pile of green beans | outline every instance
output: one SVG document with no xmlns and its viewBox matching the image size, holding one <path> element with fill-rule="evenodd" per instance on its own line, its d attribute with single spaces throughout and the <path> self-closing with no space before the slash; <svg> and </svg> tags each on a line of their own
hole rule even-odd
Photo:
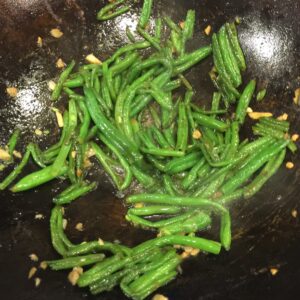
<svg viewBox="0 0 300 300">
<path fill-rule="evenodd" d="M 79 287 L 88 287 L 93 295 L 108 291 L 118 285 L 127 296 L 133 299 L 143 299 L 176 277 L 182 258 L 180 254 L 187 246 L 207 253 L 219 254 L 222 248 L 229 251 L 231 244 L 231 222 L 229 208 L 230 203 L 239 199 L 253 197 L 276 172 L 284 161 L 287 147 L 293 152 L 298 149 L 289 136 L 289 122 L 270 118 L 263 118 L 252 127 L 255 139 L 242 141 L 240 132 L 247 115 L 247 109 L 255 93 L 256 81 L 252 80 L 241 91 L 242 73 L 247 68 L 234 23 L 226 23 L 212 38 L 212 45 L 203 46 L 191 52 L 187 52 L 186 44 L 194 35 L 195 11 L 188 10 L 184 26 L 179 26 L 168 17 L 156 20 L 153 36 L 148 29 L 153 1 L 145 0 L 137 30 L 140 37 L 138 41 L 129 33 L 132 43 L 121 47 L 100 65 L 81 65 L 76 70 L 75 61 L 71 62 L 60 75 L 51 100 L 68 99 L 63 115 L 64 124 L 59 141 L 47 149 L 40 149 L 37 144 L 29 143 L 22 159 L 15 168 L 0 184 L 0 189 L 5 189 L 17 178 L 31 158 L 40 169 L 25 176 L 11 187 L 12 192 L 21 192 L 32 189 L 57 178 L 64 179 L 69 182 L 69 186 L 54 196 L 50 224 L 51 239 L 54 248 L 63 258 L 48 263 L 53 270 L 71 269 L 78 266 L 85 268 L 77 283 Z M 100 241 L 85 242 L 75 245 L 68 239 L 63 228 L 63 205 L 69 205 L 73 201 L 96 189 L 98 182 L 90 182 L 90 160 L 103 168 L 117 190 L 126 191 L 135 182 L 139 183 L 138 190 L 144 192 L 128 196 L 126 202 L 128 209 L 126 220 L 139 227 L 156 231 L 158 237 L 131 248 L 119 244 Z M 206 107 L 195 101 L 194 89 L 183 74 L 212 54 L 215 68 L 209 74 L 218 91 L 212 95 L 211 107 Z M 111 3 L 101 9 L 96 18 L 102 21 L 116 17 L 130 9 L 120 0 Z M 201 238 L 196 234 L 211 227 L 212 221 L 216 217 L 220 218 L 219 241 Z M 11 156 L 22 133 L 17 128 L 8 142 L 8 151 Z M 229 106 L 237 101 L 236 110 L 233 117 L 229 111 Z M 169 30 L 169 36 L 161 37 L 163 25 Z M 141 50 L 151 48 L 150 56 L 144 56 Z M 174 245 L 182 247 L 175 251 Z"/>
</svg>

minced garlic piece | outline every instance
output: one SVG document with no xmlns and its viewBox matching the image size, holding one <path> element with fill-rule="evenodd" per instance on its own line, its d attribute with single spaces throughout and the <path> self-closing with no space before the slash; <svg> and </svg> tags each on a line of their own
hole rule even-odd
<svg viewBox="0 0 300 300">
<path fill-rule="evenodd" d="M 101 65 L 102 64 L 101 60 L 99 60 L 94 54 L 90 54 L 88 55 L 87 55 L 85 59 L 90 63 L 93 64 L 97 64 Z"/>
<path fill-rule="evenodd" d="M 273 115 L 272 113 L 266 112 L 249 112 L 248 115 L 250 118 L 256 120 L 262 118 L 272 117 Z"/>
<path fill-rule="evenodd" d="M 189 257 L 190 255 L 191 254 L 187 252 L 183 252 L 181 255 L 182 259 L 185 259 Z"/>
<path fill-rule="evenodd" d="M 194 249 L 190 252 L 191 256 L 197 256 L 200 252 L 200 250 L 198 249 Z"/>
<path fill-rule="evenodd" d="M 55 112 L 58 125 L 60 128 L 64 127 L 64 123 L 62 114 L 61 113 L 57 108 L 52 107 L 52 110 Z"/>
<path fill-rule="evenodd" d="M 63 226 L 64 231 L 65 230 L 67 226 L 68 222 L 67 219 L 64 218 L 63 221 L 63 225 L 62 223 Z"/>
<path fill-rule="evenodd" d="M 204 29 L 204 33 L 208 36 L 210 35 L 212 29 L 211 25 L 209 25 Z"/>
<path fill-rule="evenodd" d="M 13 152 L 13 156 L 20 159 L 22 158 L 22 155 L 19 151 L 15 150 Z"/>
<path fill-rule="evenodd" d="M 284 114 L 278 117 L 277 120 L 282 121 L 286 121 L 288 118 L 288 114 L 284 113 Z"/>
<path fill-rule="evenodd" d="M 9 153 L 7 153 L 9 152 L 5 150 L 0 148 L 0 160 L 7 161 L 11 159 L 9 158 L 11 158 Z"/>
<path fill-rule="evenodd" d="M 39 220 L 44 219 L 44 215 L 42 214 L 36 214 L 35 217 L 35 219 Z"/>
<path fill-rule="evenodd" d="M 193 133 L 193 135 L 192 135 L 194 139 L 198 140 L 199 139 L 203 136 L 202 135 L 200 131 L 198 130 L 194 130 Z"/>
<path fill-rule="evenodd" d="M 299 138 L 299 134 L 293 134 L 291 138 L 293 142 L 296 142 Z"/>
<path fill-rule="evenodd" d="M 38 47 L 42 47 L 43 45 L 43 41 L 41 37 L 39 36 L 38 35 L 37 41 L 37 45 Z"/>
<path fill-rule="evenodd" d="M 77 153 L 74 149 L 71 153 L 71 157 L 74 158 L 75 158 Z"/>
<path fill-rule="evenodd" d="M 55 89 L 56 85 L 56 83 L 52 80 L 51 79 L 48 83 L 48 88 L 51 92 L 52 91 Z"/>
<path fill-rule="evenodd" d="M 83 225 L 83 223 L 77 223 L 75 227 L 75 229 L 79 231 L 83 231 L 84 230 Z"/>
<path fill-rule="evenodd" d="M 37 136 L 41 136 L 43 133 L 40 129 L 36 129 L 35 132 L 35 133 Z"/>
<path fill-rule="evenodd" d="M 297 218 L 298 214 L 298 212 L 295 208 L 293 211 L 292 209 L 291 215 L 295 218 Z"/>
<path fill-rule="evenodd" d="M 18 93 L 18 89 L 15 87 L 7 87 L 6 90 L 7 94 L 11 97 L 15 98 L 16 97 Z"/>
<path fill-rule="evenodd" d="M 38 287 L 40 285 L 41 281 L 41 279 L 37 277 L 36 279 L 35 277 L 35 287 Z"/>
<path fill-rule="evenodd" d="M 289 169 L 295 168 L 294 167 L 294 163 L 290 162 L 287 162 L 286 164 L 286 168 Z"/>
<path fill-rule="evenodd" d="M 296 105 L 298 105 L 300 100 L 300 88 L 297 88 L 295 91 L 293 100 Z"/>
<path fill-rule="evenodd" d="M 60 69 L 64 68 L 66 65 L 62 59 L 60 57 L 56 62 L 56 67 Z"/>
<path fill-rule="evenodd" d="M 144 207 L 143 203 L 137 203 L 133 206 L 136 208 L 143 208 Z"/>
<path fill-rule="evenodd" d="M 47 269 L 48 265 L 46 261 L 42 261 L 39 266 L 40 268 L 44 270 Z"/>
<path fill-rule="evenodd" d="M 53 28 L 50 32 L 51 35 L 55 38 L 61 38 L 63 35 L 63 33 L 60 29 L 56 28 L 54 30 Z"/>
<path fill-rule="evenodd" d="M 84 168 L 88 168 L 92 166 L 92 165 L 91 161 L 87 158 L 85 158 L 84 161 Z"/>
<path fill-rule="evenodd" d="M 104 245 L 104 241 L 100 238 L 98 238 L 98 243 L 101 247 L 102 246 Z"/>
<path fill-rule="evenodd" d="M 270 273 L 274 276 L 280 271 L 276 268 L 271 268 L 270 271 Z"/>
<path fill-rule="evenodd" d="M 87 152 L 87 157 L 89 158 L 95 156 L 95 152 L 93 148 L 91 146 Z"/>
<path fill-rule="evenodd" d="M 182 28 L 180 29 L 184 29 L 185 25 L 185 23 L 186 22 L 182 21 L 178 23 L 180 24 L 178 25 Z"/>
<path fill-rule="evenodd" d="M 250 107 L 248 107 L 246 111 L 248 112 L 246 113 L 252 113 L 253 111 L 254 110 Z"/>
<path fill-rule="evenodd" d="M 30 279 L 34 276 L 37 271 L 37 268 L 36 267 L 32 267 L 29 271 L 28 275 L 28 279 Z"/>
<path fill-rule="evenodd" d="M 155 294 L 157 295 L 153 295 L 155 296 L 151 299 L 154 300 L 168 300 L 168 298 L 163 295 L 159 294 Z"/>
<path fill-rule="evenodd" d="M 74 267 L 72 271 L 69 273 L 68 278 L 69 282 L 74 286 L 75 286 L 80 276 L 83 272 L 83 269 L 80 267 Z"/>
<path fill-rule="evenodd" d="M 37 262 L 39 259 L 37 255 L 33 253 L 29 255 L 29 257 L 32 261 Z"/>
</svg>

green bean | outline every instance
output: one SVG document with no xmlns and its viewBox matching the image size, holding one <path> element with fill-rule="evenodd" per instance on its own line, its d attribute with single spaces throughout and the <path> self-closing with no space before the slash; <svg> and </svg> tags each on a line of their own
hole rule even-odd
<svg viewBox="0 0 300 300">
<path fill-rule="evenodd" d="M 20 135 L 21 132 L 19 128 L 15 129 L 9 140 L 7 146 L 8 144 L 8 152 L 11 157 L 12 157 L 14 151 L 18 142 Z"/>
<path fill-rule="evenodd" d="M 77 116 L 78 114 L 76 106 L 76 103 L 74 99 L 70 99 L 69 102 L 68 109 L 69 107 L 69 114 L 68 123 L 66 128 L 65 137 L 63 141 L 63 144 L 69 144 L 72 137 L 75 131 L 76 125 L 77 127 L 78 120 Z"/>
<path fill-rule="evenodd" d="M 170 35 L 172 43 L 172 44 L 177 54 L 178 52 L 178 55 L 181 51 L 181 50 L 183 47 L 182 39 L 180 34 L 174 30 L 171 31 L 171 37 Z"/>
<path fill-rule="evenodd" d="M 154 148 L 146 148 L 142 147 L 141 150 L 143 152 L 147 154 L 150 154 L 155 156 L 170 157 L 180 157 L 184 156 L 185 153 L 182 151 L 170 150 L 166 149 Z"/>
<path fill-rule="evenodd" d="M 140 27 L 138 27 L 137 30 L 140 35 L 153 46 L 156 50 L 161 51 L 161 46 L 159 45 L 159 41 L 154 37 L 153 37 L 147 32 Z"/>
<path fill-rule="evenodd" d="M 133 249 L 133 252 L 141 252 L 145 251 L 145 250 L 155 246 L 158 247 L 162 247 L 168 245 L 176 245 L 187 246 L 205 251 L 206 252 L 215 254 L 219 254 L 219 253 L 221 249 L 221 245 L 217 242 L 205 239 L 199 237 L 195 237 L 175 235 L 171 235 L 169 236 L 165 236 L 147 241 L 139 245 Z"/>
<path fill-rule="evenodd" d="M 80 108 L 83 113 L 83 121 L 80 128 L 79 134 L 77 139 L 80 144 L 82 144 L 85 142 L 86 142 L 90 125 L 91 121 L 91 118 L 85 102 L 81 101 L 80 100 L 79 105 Z"/>
<path fill-rule="evenodd" d="M 229 39 L 226 33 L 225 27 L 223 26 L 220 30 L 218 36 L 218 38 L 220 49 L 224 63 L 226 71 L 229 76 L 235 87 L 238 87 L 241 83 L 242 81 L 240 71 L 234 54 L 230 44 Z"/>
<path fill-rule="evenodd" d="M 28 149 L 30 149 L 31 155 L 34 161 L 39 167 L 43 168 L 47 167 L 46 166 L 43 159 L 42 153 L 40 149 L 37 144 L 31 143 L 28 145 Z"/>
<path fill-rule="evenodd" d="M 101 21 L 107 20 L 124 13 L 129 10 L 129 7 L 126 6 L 115 11 L 116 12 L 110 12 L 112 11 L 117 7 L 124 3 L 126 1 L 124 0 L 117 0 L 103 7 L 97 14 L 97 19 Z"/>
<path fill-rule="evenodd" d="M 173 185 L 172 178 L 168 175 L 163 175 L 163 181 L 165 190 L 167 193 L 168 194 L 174 196 L 176 195 L 176 191 L 174 190 Z"/>
<path fill-rule="evenodd" d="M 260 152 L 257 153 L 248 164 L 248 165 L 243 168 L 239 171 L 228 181 L 222 186 L 221 192 L 225 195 L 235 191 L 238 187 L 242 184 L 253 174 L 267 161 L 286 147 L 289 141 L 277 141 L 279 142 L 274 142 L 271 146 L 267 147 Z"/>
<path fill-rule="evenodd" d="M 229 23 L 231 24 L 226 23 L 225 25 L 227 34 L 228 34 L 232 48 L 233 48 L 234 52 L 236 58 L 238 63 L 241 70 L 244 71 L 246 70 L 246 64 L 244 55 L 239 42 L 236 28 L 234 23 Z"/>
<path fill-rule="evenodd" d="M 163 87 L 164 92 L 167 92 L 172 91 L 180 87 L 181 85 L 181 81 L 180 79 L 176 79 L 176 80 L 171 81 L 165 84 L 164 89 Z"/>
<path fill-rule="evenodd" d="M 67 250 L 65 245 L 61 239 L 59 233 L 58 226 L 57 228 L 57 223 L 58 217 L 61 212 L 61 208 L 62 209 L 60 206 L 56 206 L 52 209 L 50 219 L 50 225 L 51 241 L 54 248 L 60 255 L 64 256 Z"/>
<path fill-rule="evenodd" d="M 275 174 L 282 164 L 284 160 L 286 154 L 286 150 L 284 148 L 279 154 L 275 156 L 271 159 L 269 161 L 262 170 L 252 182 L 244 188 L 244 196 L 245 198 L 249 198 L 251 197 L 258 192 L 267 181 Z"/>
<path fill-rule="evenodd" d="M 161 127 L 161 121 L 158 115 L 158 113 L 155 107 L 153 106 L 155 105 L 150 105 L 149 108 L 150 113 L 154 124 L 157 129 Z"/>
<path fill-rule="evenodd" d="M 201 212 L 197 212 L 192 216 L 188 219 L 184 220 L 181 222 L 177 222 L 164 227 L 160 228 L 160 234 L 163 235 L 168 235 L 193 233 L 203 229 L 210 225 L 211 223 L 211 219 L 209 215 L 205 213 Z"/>
<path fill-rule="evenodd" d="M 155 38 L 159 40 L 161 39 L 162 31 L 163 27 L 162 23 L 162 19 L 161 18 L 157 18 L 155 21 Z"/>
<path fill-rule="evenodd" d="M 63 222 L 64 224 L 63 213 L 63 209 L 62 207 L 59 211 L 58 209 L 57 218 L 57 225 L 56 232 L 58 236 L 58 237 L 62 242 L 63 243 L 67 250 L 75 245 L 69 240 L 64 231 L 64 227 Z"/>
<path fill-rule="evenodd" d="M 170 149 L 171 146 L 165 138 L 164 136 L 158 128 L 154 126 L 150 127 L 150 128 L 153 134 L 155 139 L 160 146 L 161 147 L 166 149 Z"/>
<path fill-rule="evenodd" d="M 173 76 L 177 75 L 184 72 L 189 69 L 193 66 L 201 61 L 211 54 L 212 50 L 211 46 L 205 46 L 191 53 L 183 55 L 183 56 L 175 60 L 174 65 Z"/>
<path fill-rule="evenodd" d="M 134 52 L 132 53 L 130 53 L 126 58 L 121 61 L 117 63 L 117 60 L 115 64 L 115 65 L 111 67 L 111 71 L 112 75 L 113 76 L 117 75 L 123 72 L 129 68 L 135 62 L 136 62 L 138 57 L 139 57 L 138 53 Z"/>
<path fill-rule="evenodd" d="M 200 152 L 193 152 L 183 157 L 177 158 L 175 158 L 168 162 L 165 167 L 165 172 L 169 174 L 174 174 L 182 172 L 191 168 L 201 159 L 201 155 Z"/>
<path fill-rule="evenodd" d="M 153 3 L 153 0 L 144 0 L 143 2 L 143 6 L 139 21 L 138 26 L 142 27 L 140 28 L 145 28 L 146 26 L 149 22 L 150 17 Z"/>
<path fill-rule="evenodd" d="M 243 197 L 243 189 L 239 189 L 234 192 L 227 195 L 222 195 L 218 198 L 216 200 L 222 204 L 222 205 L 227 206 L 231 203 Z"/>
<path fill-rule="evenodd" d="M 192 114 L 196 122 L 200 125 L 213 129 L 223 132 L 228 128 L 228 124 L 227 124 L 212 117 L 207 116 L 203 114 L 198 113 L 194 113 Z"/>
<path fill-rule="evenodd" d="M 167 109 L 162 108 L 161 111 L 162 127 L 165 129 L 170 128 L 175 120 L 178 114 L 178 108 L 181 101 L 181 97 L 179 97 L 176 102 L 173 106 L 171 110 L 171 111 Z"/>
<path fill-rule="evenodd" d="M 168 127 L 170 128 L 164 129 L 163 130 L 163 134 L 165 138 L 171 147 L 174 148 L 176 147 L 176 143 L 173 130 L 173 126 Z"/>
<path fill-rule="evenodd" d="M 54 162 L 51 166 L 51 174 L 53 178 L 58 177 L 61 172 L 61 170 L 65 164 L 68 156 L 72 146 L 71 142 L 67 144 L 63 144 Z"/>
<path fill-rule="evenodd" d="M 120 189 L 123 190 L 129 187 L 132 181 L 132 172 L 130 166 L 127 162 L 126 160 L 116 147 L 103 135 L 100 134 L 99 136 L 102 141 L 114 154 L 118 159 L 126 174 L 125 175 L 124 182 L 121 184 Z"/>
<path fill-rule="evenodd" d="M 57 260 L 47 261 L 47 263 L 52 270 L 58 270 L 69 269 L 75 267 L 79 267 L 86 266 L 92 264 L 97 263 L 105 258 L 105 254 L 89 254 L 91 255 L 73 257 Z"/>
<path fill-rule="evenodd" d="M 253 94 L 255 90 L 256 85 L 256 81 L 255 80 L 251 80 L 247 85 L 244 90 L 238 102 L 237 108 L 236 111 L 235 120 L 236 120 L 241 124 L 243 124 L 247 113 L 247 109 L 252 98 Z"/>
<path fill-rule="evenodd" d="M 187 146 L 188 142 L 188 135 L 189 131 L 188 120 L 186 111 L 186 107 L 184 103 L 179 103 L 178 124 L 177 139 L 176 148 L 177 150 L 186 151 Z"/>
<path fill-rule="evenodd" d="M 139 137 L 143 144 L 147 147 L 151 149 L 152 148 L 156 148 L 156 145 L 152 138 L 152 134 L 150 131 L 151 135 L 150 137 L 148 133 L 147 135 L 147 132 L 139 132 Z"/>
<path fill-rule="evenodd" d="M 267 91 L 266 89 L 264 89 L 260 90 L 257 94 L 256 99 L 258 102 L 263 101 L 266 95 Z"/>
<path fill-rule="evenodd" d="M 127 37 L 131 43 L 135 43 L 136 41 L 134 36 L 132 32 L 131 31 L 129 26 L 126 26 L 126 33 Z"/>
<path fill-rule="evenodd" d="M 182 40 L 183 40 L 180 54 L 183 55 L 185 51 L 185 44 L 187 40 L 191 39 L 194 33 L 195 19 L 195 11 L 193 10 L 188 10 L 186 18 L 182 32 Z"/>
<path fill-rule="evenodd" d="M 64 87 L 69 88 L 73 88 L 82 87 L 84 83 L 84 80 L 82 76 L 80 75 L 77 76 L 77 77 L 70 79 L 66 80 L 63 84 Z"/>
<path fill-rule="evenodd" d="M 60 194 L 59 196 L 54 198 L 53 201 L 55 203 L 59 205 L 68 204 L 75 200 L 76 199 L 83 196 L 88 193 L 95 189 L 97 186 L 97 184 L 95 182 L 90 184 L 85 184 L 74 189 L 70 192 L 69 193 L 62 196 Z"/>
<path fill-rule="evenodd" d="M 177 214 L 183 212 L 183 208 L 182 207 L 170 206 L 161 206 L 157 205 L 155 206 L 147 206 L 136 208 L 130 208 L 128 211 L 129 214 L 132 214 L 137 216 L 141 216 L 160 215 L 170 215 Z"/>
<path fill-rule="evenodd" d="M 134 176 L 140 184 L 142 184 L 145 188 L 149 189 L 154 186 L 155 186 L 156 183 L 152 176 L 150 176 L 135 166 L 131 166 L 131 170 L 132 170 Z"/>
<path fill-rule="evenodd" d="M 172 108 L 172 100 L 167 93 L 163 92 L 157 85 L 153 84 L 152 83 L 150 92 L 152 97 L 164 108 L 168 110 L 171 110 Z"/>
<path fill-rule="evenodd" d="M 231 220 L 229 212 L 227 212 L 222 215 L 221 220 L 220 238 L 222 246 L 228 251 L 230 250 L 231 242 Z"/>
<path fill-rule="evenodd" d="M 102 91 L 102 95 L 109 109 L 113 109 L 113 105 L 112 101 L 115 101 L 116 97 L 116 92 L 115 92 L 113 83 L 112 74 L 111 70 L 109 70 L 107 62 L 104 62 L 102 65 L 103 72 Z"/>
<path fill-rule="evenodd" d="M 3 190 L 7 188 L 18 176 L 22 171 L 28 162 L 30 155 L 31 152 L 29 146 L 28 148 L 27 146 L 26 151 L 21 161 L 13 171 L 0 183 L 0 190 Z"/>
<path fill-rule="evenodd" d="M 58 99 L 60 96 L 63 86 L 64 82 L 67 80 L 73 69 L 75 65 L 75 61 L 73 60 L 66 68 L 61 74 L 55 87 L 52 93 L 51 99 L 54 101 L 58 100 Z"/>
<path fill-rule="evenodd" d="M 269 125 L 261 124 L 255 124 L 257 125 L 252 127 L 253 131 L 254 134 L 257 135 L 265 136 L 269 136 L 273 137 L 277 139 L 284 139 L 288 138 L 285 133 L 279 130 L 269 127 L 267 126 Z"/>
<path fill-rule="evenodd" d="M 52 165 L 38 171 L 32 173 L 26 176 L 16 183 L 11 189 L 11 191 L 15 193 L 24 191 L 35 188 L 36 187 L 41 185 L 54 179 L 57 177 L 65 175 L 67 172 L 68 168 L 65 164 L 60 168 L 56 174 L 56 176 L 53 175 L 52 170 L 52 166 L 54 165 Z"/>
<path fill-rule="evenodd" d="M 259 120 L 259 124 L 260 123 L 275 129 L 286 132 L 289 130 L 289 126 L 290 126 L 289 122 L 285 121 L 281 121 L 271 118 L 262 118 Z"/>
<path fill-rule="evenodd" d="M 92 119 L 99 130 L 101 132 L 111 141 L 111 143 L 123 153 L 124 153 L 129 160 L 140 160 L 141 156 L 135 146 L 123 136 L 119 132 L 115 126 L 107 119 L 97 105 L 97 101 L 94 95 L 91 90 L 85 87 L 84 90 L 86 97 L 86 103 L 90 114 Z"/>
<path fill-rule="evenodd" d="M 184 189 L 188 189 L 191 185 L 197 178 L 199 170 L 203 167 L 206 161 L 205 162 L 205 158 L 200 158 L 197 163 L 193 165 L 192 169 L 190 171 L 187 176 L 186 176 L 182 182 L 182 186 Z"/>
</svg>

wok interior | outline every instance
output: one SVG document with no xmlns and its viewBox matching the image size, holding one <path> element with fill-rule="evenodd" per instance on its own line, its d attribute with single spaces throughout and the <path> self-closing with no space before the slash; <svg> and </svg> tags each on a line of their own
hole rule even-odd
<svg viewBox="0 0 300 300">
<path fill-rule="evenodd" d="M 129 13 L 113 21 L 102 23 L 96 22 L 95 13 L 105 1 L 46 0 L 24 1 L 5 1 L 0 2 L 0 24 L 2 28 L 0 34 L 0 99 L 0 141 L 3 146 L 17 123 L 25 134 L 24 144 L 33 139 L 45 147 L 54 141 L 59 133 L 49 109 L 51 105 L 47 84 L 48 80 L 57 75 L 55 64 L 56 59 L 83 61 L 86 54 L 93 52 L 103 59 L 121 45 L 128 42 L 125 33 L 126 26 L 135 27 L 139 4 Z M 232 250 L 217 257 L 201 255 L 195 259 L 188 260 L 183 266 L 184 274 L 161 291 L 172 299 L 217 299 L 223 297 L 233 299 L 252 299 L 256 297 L 279 297 L 284 291 L 290 295 L 296 292 L 300 269 L 298 256 L 300 245 L 299 222 L 291 216 L 291 211 L 298 208 L 299 156 L 291 158 L 296 166 L 293 170 L 281 169 L 258 195 L 249 200 L 238 202 L 232 210 L 234 240 Z M 205 1 L 161 0 L 155 2 L 155 15 L 169 14 L 176 22 L 183 19 L 187 9 L 192 8 L 197 11 L 197 28 L 194 39 L 188 46 L 192 49 L 211 42 L 203 33 L 203 29 L 210 23 L 215 31 L 226 21 L 239 16 L 242 22 L 239 28 L 241 43 L 246 55 L 248 67 L 244 82 L 254 77 L 258 79 L 260 87 L 268 87 L 266 100 L 251 107 L 256 110 L 274 112 L 276 116 L 287 112 L 295 133 L 299 127 L 298 109 L 292 104 L 293 90 L 299 87 L 300 39 L 300 22 L 296 12 L 300 5 L 300 1 L 223 1 L 211 0 Z M 27 257 L 31 252 L 48 259 L 56 257 L 50 243 L 48 223 L 52 197 L 60 184 L 55 182 L 33 191 L 13 196 L 8 190 L 0 193 L 0 273 L 3 296 L 12 299 L 45 299 L 62 298 L 82 299 L 82 292 L 69 286 L 64 273 L 45 272 L 40 275 L 44 282 L 38 290 L 34 290 L 32 282 L 27 280 L 27 272 L 32 265 Z M 95 170 L 93 176 L 100 178 L 102 183 L 98 190 L 72 204 L 66 213 L 69 219 L 68 234 L 75 242 L 99 238 L 112 241 L 117 239 L 128 245 L 133 245 L 151 237 L 152 233 L 132 228 L 124 219 L 126 209 L 117 197 L 102 170 Z M 209 59 L 194 68 L 187 76 L 195 88 L 197 101 L 207 103 L 212 95 L 213 87 L 207 75 L 213 61 Z M 5 87 L 17 85 L 20 91 L 16 100 L 9 99 L 5 93 Z M 65 32 L 63 38 L 56 40 L 50 37 L 49 31 L 58 26 Z M 124 299 L 119 291 L 115 290 L 108 295 L 101 295 L 97 299 Z M 34 128 L 50 129 L 50 135 L 41 138 L 34 135 Z M 268 271 L 271 266 L 281 269 L 277 277 L 272 277 Z M 73 229 L 79 221 L 85 224 L 85 232 L 79 232 Z M 42 48 L 36 47 L 37 36 L 43 37 L 44 44 Z M 39 221 L 33 219 L 37 212 L 44 214 L 46 219 Z M 251 131 L 251 123 L 245 125 L 245 137 Z M 15 282 L 19 285 L 17 289 L 12 288 Z M 35 168 L 31 164 L 26 171 Z M 94 298 L 86 293 L 85 298 Z"/>
</svg>

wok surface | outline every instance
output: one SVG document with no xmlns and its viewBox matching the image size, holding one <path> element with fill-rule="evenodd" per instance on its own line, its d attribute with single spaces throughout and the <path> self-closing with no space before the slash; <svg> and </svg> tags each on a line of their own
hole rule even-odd
<svg viewBox="0 0 300 300">
<path fill-rule="evenodd" d="M 24 143 L 35 139 L 43 148 L 54 142 L 58 135 L 55 119 L 49 108 L 51 104 L 47 87 L 48 80 L 58 74 L 55 64 L 56 59 L 83 61 L 84 56 L 92 52 L 103 59 L 121 45 L 127 42 L 125 31 L 126 25 L 134 27 L 139 13 L 139 4 L 130 13 L 106 23 L 96 22 L 95 15 L 104 1 L 48 0 L 1 0 L 0 8 L 0 145 L 4 145 L 16 125 L 20 125 L 25 136 Z M 300 219 L 292 217 L 291 211 L 299 208 L 299 155 L 289 157 L 295 164 L 293 171 L 282 168 L 253 199 L 238 202 L 232 209 L 234 239 L 231 251 L 217 256 L 203 255 L 183 263 L 183 274 L 166 287 L 159 291 L 173 300 L 186 299 L 291 299 L 297 296 L 300 277 Z M 300 8 L 300 0 L 277 1 L 273 0 L 254 1 L 240 0 L 221 1 L 215 0 L 200 1 L 194 0 L 155 0 L 155 15 L 168 14 L 177 21 L 183 20 L 188 8 L 197 9 L 197 29 L 195 37 L 190 45 L 192 49 L 208 43 L 210 39 L 203 34 L 203 29 L 210 23 L 215 31 L 225 22 L 239 16 L 242 20 L 239 30 L 242 44 L 248 63 L 247 79 L 255 77 L 259 79 L 259 87 L 268 86 L 267 101 L 253 107 L 258 110 L 272 110 L 277 115 L 288 112 L 294 131 L 299 130 L 299 109 L 292 104 L 293 90 L 300 86 L 300 20 L 297 13 Z M 41 300 L 58 299 L 99 299 L 103 300 L 126 299 L 119 290 L 93 297 L 85 290 L 72 287 L 67 281 L 65 272 L 38 271 L 37 276 L 43 280 L 39 288 L 34 288 L 34 282 L 27 279 L 28 271 L 34 264 L 27 256 L 34 252 L 42 259 L 58 258 L 51 246 L 48 225 L 53 196 L 64 184 L 57 181 L 35 190 L 13 196 L 9 191 L 0 192 L 0 289 L 3 299 Z M 114 193 L 102 170 L 96 168 L 93 175 L 101 182 L 98 190 L 75 202 L 67 210 L 68 225 L 67 232 L 73 242 L 99 238 L 111 241 L 117 239 L 130 246 L 152 237 L 151 233 L 132 228 L 124 219 L 126 209 Z M 209 58 L 191 71 L 187 76 L 196 88 L 198 101 L 205 103 L 214 89 L 207 75 L 213 61 Z M 14 101 L 5 94 L 6 86 L 18 86 L 20 93 Z M 49 30 L 59 26 L 64 33 L 62 39 L 55 39 L 49 35 Z M 50 129 L 50 135 L 41 138 L 34 134 L 35 128 Z M 83 222 L 85 229 L 82 233 L 73 229 L 78 222 Z M 269 273 L 270 267 L 277 267 L 280 271 L 275 277 Z M 43 37 L 43 48 L 36 47 L 37 36 Z M 44 220 L 35 220 L 36 212 L 45 215 Z M 31 163 L 25 171 L 34 170 Z M 251 128 L 248 123 L 245 133 Z M 208 233 L 211 238 L 215 233 Z"/>
</svg>

